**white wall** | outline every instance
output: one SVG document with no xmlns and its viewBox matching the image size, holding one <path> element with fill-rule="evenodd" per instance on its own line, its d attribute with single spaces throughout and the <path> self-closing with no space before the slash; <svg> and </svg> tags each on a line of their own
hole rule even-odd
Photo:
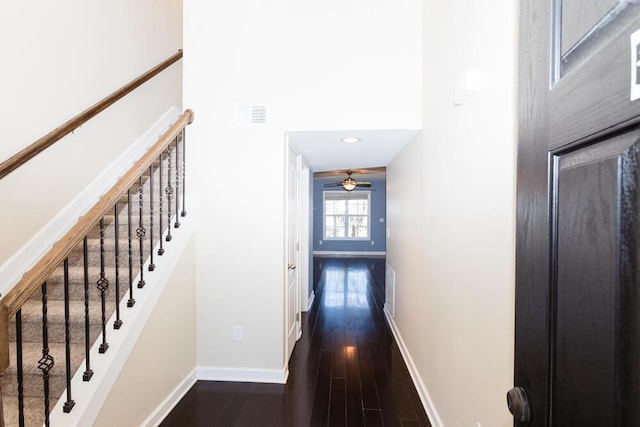
<svg viewBox="0 0 640 427">
<path fill-rule="evenodd" d="M 420 124 L 420 50 L 421 0 L 390 2 L 382 0 L 332 0 L 321 2 L 239 0 L 232 2 L 213 2 L 185 0 L 185 105 L 195 110 L 196 120 L 190 128 L 190 139 L 198 142 L 191 152 L 197 160 L 191 167 L 199 176 L 197 191 L 201 210 L 198 237 L 198 366 L 210 369 L 211 376 L 233 373 L 247 378 L 260 372 L 266 375 L 283 371 L 284 305 L 285 165 L 285 132 L 293 130 L 396 129 L 417 128 Z M 235 106 L 245 104 L 268 105 L 269 125 L 242 127 L 234 125 Z M 232 342 L 232 329 L 235 325 L 244 327 L 244 342 Z"/>
<path fill-rule="evenodd" d="M 25 0 L 14 2 L 3 2 L 0 17 L 0 55 L 3 65 L 0 75 L 0 162 L 6 159 L 120 87 L 173 54 L 182 47 L 182 0 L 117 0 L 99 3 L 76 0 L 47 1 L 43 0 Z M 182 66 L 177 63 L 20 169 L 0 181 L 0 199 L 5 207 L 0 215 L 0 222 L 5 224 L 0 252 L 0 265 L 82 190 L 91 180 L 172 106 L 181 108 L 182 90 Z"/>
<path fill-rule="evenodd" d="M 183 253 L 142 333 L 103 406 L 93 426 L 140 426 L 163 402 L 195 369 L 196 357 L 195 308 L 195 238 L 191 237 L 186 249 Z"/>
<path fill-rule="evenodd" d="M 513 375 L 516 101 L 517 11 L 514 1 L 478 2 L 467 0 L 455 2 L 424 2 L 423 67 L 423 135 L 404 149 L 388 168 L 388 225 L 391 233 L 387 243 L 388 261 L 396 272 L 396 291 L 395 322 L 422 382 L 443 425 L 449 427 L 475 427 L 478 421 L 484 427 L 505 427 L 513 425 L 505 403 L 505 393 L 511 387 Z M 462 106 L 453 106 L 453 89 L 457 79 L 472 67 L 484 70 L 484 89 Z"/>
</svg>

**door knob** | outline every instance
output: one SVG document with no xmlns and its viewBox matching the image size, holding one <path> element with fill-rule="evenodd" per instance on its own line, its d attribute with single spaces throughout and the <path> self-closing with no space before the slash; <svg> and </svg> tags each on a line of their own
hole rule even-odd
<svg viewBox="0 0 640 427">
<path fill-rule="evenodd" d="M 530 419 L 530 409 L 527 396 L 525 390 L 521 387 L 515 387 L 507 392 L 507 402 L 509 410 L 515 419 L 520 422 L 528 422 Z"/>
<path fill-rule="evenodd" d="M 294 270 L 296 269 L 296 265 L 292 263 L 289 263 L 288 265 L 288 269 L 290 270 Z"/>
</svg>

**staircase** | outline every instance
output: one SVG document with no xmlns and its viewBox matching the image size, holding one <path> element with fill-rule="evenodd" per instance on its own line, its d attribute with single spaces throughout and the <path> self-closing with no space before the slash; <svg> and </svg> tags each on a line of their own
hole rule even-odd
<svg viewBox="0 0 640 427">
<path fill-rule="evenodd" d="M 86 238 L 87 260 L 86 267 L 84 242 L 80 241 L 68 256 L 68 323 L 65 323 L 65 267 L 60 264 L 50 276 L 41 290 L 33 294 L 20 311 L 21 325 L 13 318 L 9 327 L 10 349 L 10 365 L 2 378 L 2 392 L 5 426 L 19 426 L 18 394 L 22 392 L 24 409 L 24 426 L 41 426 L 45 423 L 46 387 L 49 395 L 48 413 L 58 400 L 69 401 L 66 391 L 68 382 L 76 372 L 90 381 L 91 373 L 85 358 L 90 346 L 101 345 L 105 352 L 119 351 L 108 347 L 109 337 L 127 326 L 125 305 L 135 304 L 136 293 L 144 292 L 145 283 L 140 281 L 140 274 L 147 282 L 152 276 L 151 254 L 154 263 L 161 262 L 163 249 L 158 250 L 159 243 L 169 248 L 170 233 L 179 226 L 181 211 L 176 217 L 176 195 L 181 210 L 180 192 L 176 191 L 176 178 L 181 177 L 178 186 L 184 185 L 181 159 L 176 172 L 176 156 L 182 154 L 181 135 L 171 147 L 171 154 L 162 156 L 162 165 L 157 159 L 152 167 L 153 173 L 148 170 L 130 189 L 130 201 L 126 192 L 103 219 L 102 226 L 95 224 Z M 53 356 L 54 364 L 48 372 L 48 387 L 45 383 L 42 363 L 46 354 Z M 19 386 L 19 368 L 17 340 L 19 334 L 22 338 L 22 391 Z M 122 322 L 108 322 L 116 308 L 116 302 L 120 302 L 120 317 Z M 48 343 L 44 345 L 43 326 L 45 324 Z M 71 399 L 83 399 L 71 390 Z M 67 377 L 67 345 L 70 369 Z M 167 191 L 168 177 L 172 188 Z M 172 218 L 168 229 L 169 211 Z M 85 267 L 88 274 L 85 282 Z M 156 246 L 152 253 L 152 244 Z"/>
</svg>

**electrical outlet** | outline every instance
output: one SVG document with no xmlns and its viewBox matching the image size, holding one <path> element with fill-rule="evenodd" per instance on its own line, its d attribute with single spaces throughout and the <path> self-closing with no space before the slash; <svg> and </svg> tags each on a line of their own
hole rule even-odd
<svg viewBox="0 0 640 427">
<path fill-rule="evenodd" d="M 236 341 L 242 341 L 243 339 L 243 331 L 241 326 L 235 326 L 233 329 L 233 340 Z"/>
<path fill-rule="evenodd" d="M 371 245 L 375 245 L 375 241 L 371 240 Z"/>
</svg>

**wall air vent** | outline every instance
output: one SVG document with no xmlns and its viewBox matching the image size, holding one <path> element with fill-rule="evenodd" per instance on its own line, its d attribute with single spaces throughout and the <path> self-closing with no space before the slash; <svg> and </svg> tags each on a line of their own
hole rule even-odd
<svg viewBox="0 0 640 427">
<path fill-rule="evenodd" d="M 248 125 L 258 125 L 267 123 L 267 107 L 265 106 L 248 105 L 238 106 L 236 112 L 236 124 L 245 126 Z"/>
</svg>

